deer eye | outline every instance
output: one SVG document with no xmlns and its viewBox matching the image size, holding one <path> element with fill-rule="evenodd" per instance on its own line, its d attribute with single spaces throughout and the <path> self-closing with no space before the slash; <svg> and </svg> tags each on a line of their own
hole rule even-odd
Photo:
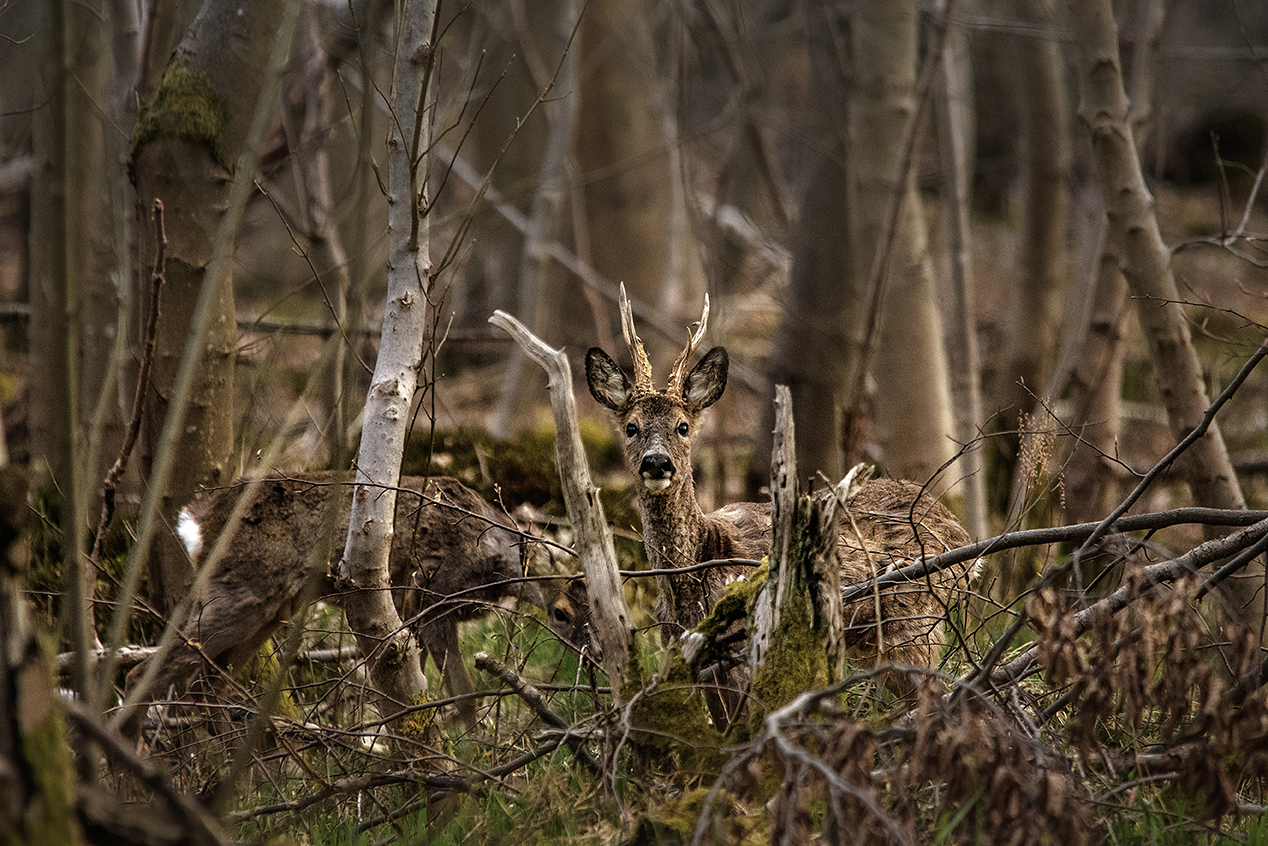
<svg viewBox="0 0 1268 846">
<path fill-rule="evenodd" d="M 685 422 L 680 422 L 677 428 L 677 431 L 680 436 L 685 438 L 689 435 L 690 429 L 688 423 L 684 421 Z"/>
<path fill-rule="evenodd" d="M 626 425 L 626 433 L 627 437 L 633 437 L 637 435 L 639 430 L 638 425 L 632 422 Z"/>
</svg>

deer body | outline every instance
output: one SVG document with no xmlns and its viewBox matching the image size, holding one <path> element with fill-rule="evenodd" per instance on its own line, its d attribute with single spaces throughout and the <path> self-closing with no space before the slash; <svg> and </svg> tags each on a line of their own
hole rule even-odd
<svg viewBox="0 0 1268 846">
<path fill-rule="evenodd" d="M 673 370 L 663 392 L 652 387 L 650 364 L 634 329 L 632 314 L 622 292 L 623 330 L 636 367 L 632 382 L 609 355 L 594 347 L 586 355 L 587 383 L 594 398 L 615 413 L 629 468 L 642 482 L 637 491 L 649 564 L 656 569 L 676 569 L 707 561 L 731 558 L 759 559 L 769 552 L 771 539 L 771 503 L 735 503 L 705 515 L 697 503 L 692 476 L 690 440 L 700 413 L 717 401 L 725 389 L 728 361 L 724 348 L 711 348 L 689 372 L 686 365 L 704 333 L 709 307 Z M 911 483 L 880 478 L 867 484 L 848 504 L 839 539 L 842 585 L 863 583 L 893 566 L 969 543 L 968 534 L 950 512 Z M 872 667 L 882 661 L 921 667 L 935 667 L 945 640 L 941 625 L 957 591 L 967 586 L 967 569 L 933 573 L 927 580 L 889 587 L 845 607 L 846 649 L 859 666 Z M 725 566 L 688 573 L 657 576 L 656 614 L 667 641 L 696 626 L 712 609 L 727 582 L 747 576 L 748 568 Z M 910 691 L 904 673 L 885 674 L 886 684 L 900 696 Z"/>
<path fill-rule="evenodd" d="M 317 579 L 317 596 L 337 604 L 344 592 L 330 575 L 330 565 L 339 555 L 346 535 L 353 487 L 326 473 L 262 480 L 236 528 L 229 526 L 230 515 L 245 486 L 231 486 L 193 502 L 182 515 L 180 530 L 195 564 L 226 528 L 234 532 L 230 546 L 192 605 L 181 631 L 198 647 L 185 643 L 175 649 L 161 671 L 154 689 L 163 693 L 171 684 L 181 684 L 208 659 L 223 667 L 241 668 L 291 615 L 308 579 Z M 403 477 L 399 482 L 390 565 L 392 595 L 399 614 L 416 636 L 425 657 L 429 654 L 443 672 L 453 695 L 474 690 L 459 652 L 457 623 L 481 618 L 517 599 L 546 609 L 550 627 L 570 642 L 581 640 L 581 630 L 574 627 L 573 600 L 581 602 L 581 583 L 523 581 L 526 560 L 537 544 L 526 545 L 523 535 L 504 527 L 509 520 L 463 484 L 445 477 Z M 475 721 L 474 703 L 465 699 L 458 709 L 469 722 Z M 129 675 L 130 685 L 141 668 Z"/>
</svg>

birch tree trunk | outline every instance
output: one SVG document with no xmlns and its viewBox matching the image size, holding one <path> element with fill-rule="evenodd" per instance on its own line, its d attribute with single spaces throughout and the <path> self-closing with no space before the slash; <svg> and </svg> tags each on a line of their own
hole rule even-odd
<svg viewBox="0 0 1268 846">
<path fill-rule="evenodd" d="M 1132 295 L 1137 298 L 1139 319 L 1148 342 L 1151 364 L 1173 434 L 1178 440 L 1196 429 L 1210 403 L 1170 263 L 1170 254 L 1160 235 L 1153 199 L 1146 187 L 1137 153 L 1118 51 L 1118 35 L 1110 0 L 1070 0 L 1070 20 L 1079 52 L 1080 115 L 1091 135 L 1094 162 L 1110 223 L 1121 230 L 1122 270 Z M 1198 505 L 1220 508 L 1245 508 L 1245 503 L 1218 426 L 1214 421 L 1207 432 L 1182 456 L 1181 469 Z M 1233 620 L 1261 629 L 1264 619 L 1264 568 L 1259 564 L 1221 586 L 1222 605 Z"/>
<path fill-rule="evenodd" d="M 434 61 L 433 46 L 436 0 L 411 0 L 398 10 L 397 52 L 391 100 L 393 116 L 388 142 L 388 190 L 389 250 L 388 287 L 380 349 L 367 398 L 346 545 L 337 573 L 352 591 L 343 604 L 347 620 L 369 662 L 370 676 L 381 698 L 378 707 L 386 718 L 403 708 L 423 701 L 429 689 L 421 667 L 418 644 L 403 626 L 391 599 L 389 565 L 400 463 L 409 421 L 410 406 L 419 383 L 431 307 L 431 264 L 429 244 L 427 173 L 431 135 L 428 85 Z M 416 740 L 426 739 L 430 730 L 398 725 L 398 731 Z"/>
</svg>

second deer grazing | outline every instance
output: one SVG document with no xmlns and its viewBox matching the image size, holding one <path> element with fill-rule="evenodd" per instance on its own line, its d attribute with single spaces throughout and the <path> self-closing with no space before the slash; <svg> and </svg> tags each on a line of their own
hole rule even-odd
<svg viewBox="0 0 1268 846">
<path fill-rule="evenodd" d="M 676 569 L 712 560 L 736 558 L 759 559 L 770 551 L 771 503 L 733 503 L 706 515 L 696 500 L 692 470 L 691 441 L 700 413 L 720 399 L 726 386 L 729 359 L 723 347 L 712 347 L 693 368 L 687 367 L 707 328 L 708 305 L 690 341 L 673 365 L 665 390 L 654 388 L 650 362 L 635 331 L 632 310 L 622 290 L 621 307 L 623 333 L 634 363 L 633 382 L 601 348 L 591 348 L 586 355 L 587 382 L 594 399 L 614 412 L 629 469 L 639 480 L 638 501 L 643 521 L 644 542 L 650 566 L 657 569 Z M 879 478 L 867 484 L 848 504 L 839 539 L 842 585 L 861 584 L 892 567 L 967 544 L 970 537 L 951 512 L 912 483 Z M 943 625 L 948 610 L 970 577 L 967 567 L 938 572 L 923 580 L 887 587 L 844 608 L 846 649 L 859 667 L 868 668 L 884 663 L 920 667 L 936 667 L 945 641 Z M 666 641 L 696 626 L 709 613 L 729 581 L 747 576 L 747 567 L 721 566 L 689 573 L 657 576 L 656 614 Z M 906 673 L 898 670 L 882 674 L 888 688 L 903 697 L 912 689 Z"/>
<path fill-rule="evenodd" d="M 232 543 L 193 604 L 181 630 L 189 641 L 177 647 L 162 667 L 152 689 L 163 693 L 172 684 L 180 685 L 209 659 L 222 668 L 241 668 L 292 613 L 308 578 L 319 579 L 317 596 L 337 604 L 342 593 L 326 571 L 331 559 L 339 554 L 346 533 L 353 487 L 326 473 L 262 479 L 236 528 L 229 524 L 231 513 L 246 487 L 237 485 L 214 492 L 190 505 L 182 515 L 180 530 L 195 564 L 223 531 L 232 530 Z M 546 610 L 549 628 L 570 644 L 584 646 L 584 589 L 581 582 L 562 579 L 525 580 L 526 571 L 545 571 L 543 548 L 507 526 L 508 518 L 458 481 L 443 477 L 402 477 L 398 493 L 390 564 L 393 598 L 400 615 L 441 670 L 452 694 L 459 696 L 474 692 L 459 649 L 457 623 L 481 618 L 519 598 Z M 459 699 L 459 712 L 470 725 L 476 718 L 472 699 Z M 128 675 L 130 687 L 144 669 L 139 666 Z"/>
</svg>

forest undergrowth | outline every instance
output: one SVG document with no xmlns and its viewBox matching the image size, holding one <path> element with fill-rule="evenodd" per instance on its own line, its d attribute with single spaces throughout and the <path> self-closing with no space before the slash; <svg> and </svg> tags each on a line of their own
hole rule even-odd
<svg viewBox="0 0 1268 846">
<path fill-rule="evenodd" d="M 419 715 L 442 726 L 442 745 L 424 747 L 389 733 L 377 717 L 361 658 L 336 609 L 320 604 L 291 624 L 305 627 L 300 659 L 286 668 L 267 655 L 233 679 L 207 682 L 148 715 L 142 749 L 182 794 L 212 798 L 280 672 L 282 693 L 224 816 L 226 841 L 331 844 L 414 843 L 1098 843 L 1268 843 L 1264 790 L 1268 773 L 1268 714 L 1260 633 L 1235 626 L 1208 594 L 1268 543 L 1268 513 L 1183 510 L 1123 517 L 1118 524 L 1015 531 L 933 559 L 930 567 L 987 555 L 987 569 L 1025 553 L 1048 561 L 1044 574 L 1018 596 L 1001 602 L 985 580 L 949 617 L 950 644 L 938 669 L 906 668 L 917 693 L 897 702 L 870 671 L 846 670 L 838 682 L 803 694 L 723 737 L 684 725 L 649 743 L 631 728 L 629 708 L 615 710 L 601 666 L 570 651 L 547 628 L 539 610 L 507 609 L 462 629 L 463 654 L 476 669 L 479 725 L 463 725 L 433 663 L 427 666 L 433 701 L 415 707 Z M 668 656 L 649 621 L 650 581 L 628 578 L 642 630 L 636 641 L 646 665 L 662 671 L 640 695 L 651 699 L 671 693 Z M 1166 526 L 1215 524 L 1223 534 L 1190 549 L 1170 549 L 1156 539 Z M 153 786 L 113 758 L 105 779 L 137 800 L 152 795 Z M 534 532 L 567 546 L 568 530 L 539 510 Z M 642 566 L 630 538 L 621 567 Z"/>
</svg>

